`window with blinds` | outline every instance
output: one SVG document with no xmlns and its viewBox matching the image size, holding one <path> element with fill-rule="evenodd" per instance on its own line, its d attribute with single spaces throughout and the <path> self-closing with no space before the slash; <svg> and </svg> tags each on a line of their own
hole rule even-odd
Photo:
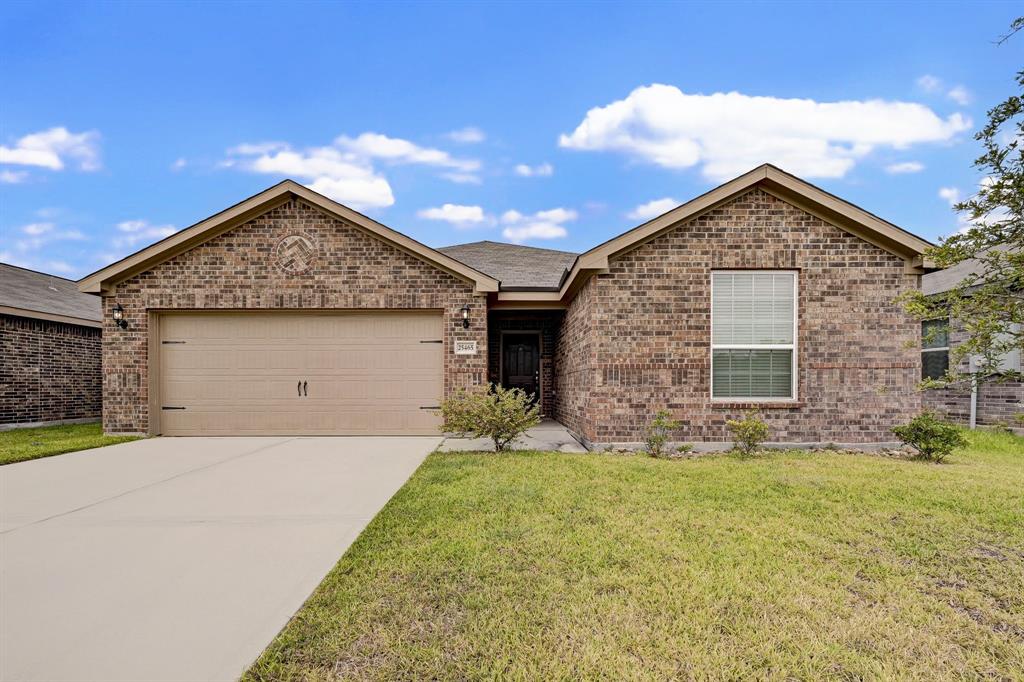
<svg viewBox="0 0 1024 682">
<path fill-rule="evenodd" d="M 712 272 L 712 398 L 772 399 L 792 399 L 796 397 L 796 315 L 797 285 L 795 272 L 763 271 Z"/>
</svg>

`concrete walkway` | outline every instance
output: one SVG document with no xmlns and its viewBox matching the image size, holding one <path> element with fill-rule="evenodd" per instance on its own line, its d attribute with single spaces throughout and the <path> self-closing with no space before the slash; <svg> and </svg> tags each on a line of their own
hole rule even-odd
<svg viewBox="0 0 1024 682">
<path fill-rule="evenodd" d="M 570 433 L 566 427 L 552 419 L 544 419 L 539 425 L 527 431 L 514 445 L 515 449 L 567 452 L 584 452 L 588 451 Z M 444 452 L 473 451 L 494 451 L 493 442 L 489 439 L 478 439 L 446 437 L 437 450 Z"/>
<path fill-rule="evenodd" d="M 11 682 L 129 681 L 224 682 L 235 680 L 268 644 L 370 520 L 441 440 L 437 438 L 379 438 L 158 438 L 0 467 L 0 680 Z"/>
</svg>

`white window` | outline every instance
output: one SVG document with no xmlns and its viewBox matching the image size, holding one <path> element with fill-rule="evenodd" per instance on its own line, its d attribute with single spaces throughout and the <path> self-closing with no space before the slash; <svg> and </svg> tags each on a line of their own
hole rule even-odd
<svg viewBox="0 0 1024 682">
<path fill-rule="evenodd" d="M 726 399 L 779 400 L 796 398 L 797 278 L 793 271 L 721 271 L 712 273 L 712 373 L 712 399 Z"/>
<path fill-rule="evenodd" d="M 949 365 L 949 329 L 948 320 L 944 319 L 922 320 L 922 379 L 942 379 L 946 375 Z"/>
</svg>

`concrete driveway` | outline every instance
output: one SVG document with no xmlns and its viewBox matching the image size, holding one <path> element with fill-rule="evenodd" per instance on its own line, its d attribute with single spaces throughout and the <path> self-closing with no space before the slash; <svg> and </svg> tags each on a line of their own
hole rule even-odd
<svg viewBox="0 0 1024 682">
<path fill-rule="evenodd" d="M 276 438 L 158 438 L 0 467 L 0 680 L 11 681 L 224 681 L 236 679 L 280 630 L 359 533 L 439 442 L 439 437 Z"/>
</svg>

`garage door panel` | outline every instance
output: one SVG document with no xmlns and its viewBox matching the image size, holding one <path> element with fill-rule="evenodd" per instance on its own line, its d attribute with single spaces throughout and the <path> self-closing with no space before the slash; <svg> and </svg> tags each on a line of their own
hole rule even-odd
<svg viewBox="0 0 1024 682">
<path fill-rule="evenodd" d="M 441 316 L 436 313 L 387 312 L 326 314 L 274 313 L 222 313 L 168 314 L 161 319 L 162 339 L 177 342 L 161 345 L 161 405 L 187 409 L 162 411 L 162 432 L 168 435 L 407 434 L 436 434 L 440 419 L 438 411 L 421 408 L 437 406 L 442 396 L 443 344 L 421 342 L 441 339 Z M 303 396 L 297 390 L 299 382 L 304 384 Z"/>
</svg>

